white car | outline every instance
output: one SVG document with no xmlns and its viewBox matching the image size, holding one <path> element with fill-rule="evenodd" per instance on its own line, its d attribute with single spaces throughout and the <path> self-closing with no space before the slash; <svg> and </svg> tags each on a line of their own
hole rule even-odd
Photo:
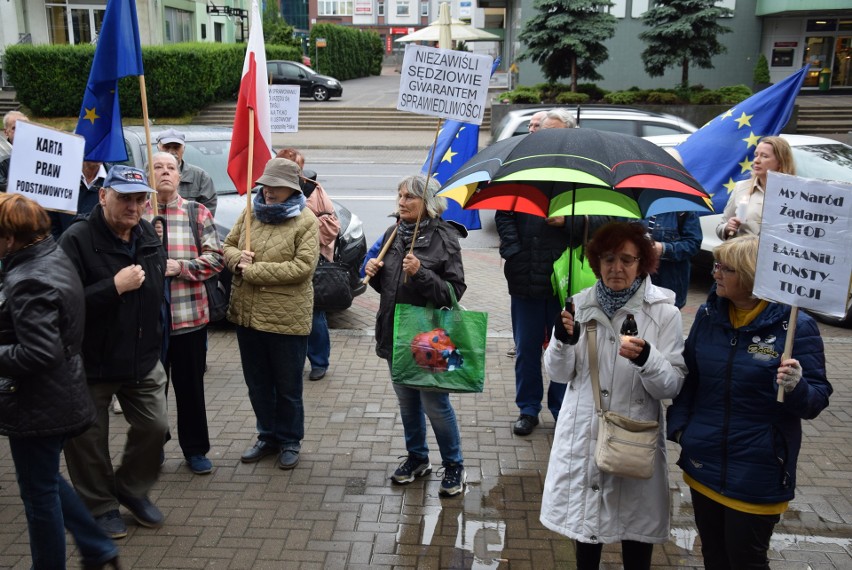
<svg viewBox="0 0 852 570">
<path fill-rule="evenodd" d="M 793 153 L 797 175 L 802 177 L 852 183 L 852 146 L 828 138 L 812 136 L 783 134 L 781 135 L 790 145 Z M 721 219 L 722 213 L 700 217 L 703 237 L 701 247 L 702 255 L 707 256 L 711 255 L 714 248 L 721 243 L 715 231 Z M 673 135 L 669 136 L 644 137 L 662 147 L 673 147 L 684 141 L 688 135 Z M 816 314 L 820 320 L 833 324 L 852 325 L 852 308 L 842 319 Z"/>
</svg>

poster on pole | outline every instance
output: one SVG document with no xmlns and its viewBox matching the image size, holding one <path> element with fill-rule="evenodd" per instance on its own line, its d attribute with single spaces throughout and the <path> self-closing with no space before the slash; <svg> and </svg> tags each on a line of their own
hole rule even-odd
<svg viewBox="0 0 852 570">
<path fill-rule="evenodd" d="M 300 87 L 297 85 L 269 85 L 270 119 L 271 132 L 277 132 L 281 133 L 298 131 L 298 127 L 300 92 L 299 94 Z"/>
<path fill-rule="evenodd" d="M 486 107 L 493 57 L 486 55 L 407 44 L 402 66 L 397 110 L 481 125 Z"/>
<path fill-rule="evenodd" d="M 755 280 L 753 291 L 757 297 L 841 317 L 846 314 L 852 275 L 852 234 L 852 185 L 839 182 L 829 182 L 770 172 L 767 178 Z"/>
<path fill-rule="evenodd" d="M 72 213 L 76 213 L 84 153 L 85 139 L 81 136 L 57 130 L 34 123 L 19 120 L 16 124 L 15 138 L 8 179 L 7 192 L 20 194 L 37 202 L 46 209 Z"/>
</svg>

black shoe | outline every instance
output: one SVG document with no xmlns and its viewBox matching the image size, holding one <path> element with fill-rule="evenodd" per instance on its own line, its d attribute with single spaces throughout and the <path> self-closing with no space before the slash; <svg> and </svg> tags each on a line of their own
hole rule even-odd
<svg viewBox="0 0 852 570">
<path fill-rule="evenodd" d="M 107 512 L 99 516 L 95 517 L 95 521 L 98 527 L 108 536 L 113 539 L 119 539 L 127 536 L 127 528 L 125 523 L 118 510 L 116 509 Z"/>
<path fill-rule="evenodd" d="M 535 427 L 540 423 L 536 416 L 521 414 L 513 426 L 513 430 L 514 434 L 523 436 L 530 435 Z"/>
<path fill-rule="evenodd" d="M 325 377 L 327 370 L 326 368 L 322 368 L 318 367 L 319 368 L 314 368 L 310 371 L 309 376 L 309 381 L 316 381 L 320 380 Z"/>
<path fill-rule="evenodd" d="M 295 468 L 299 462 L 299 452 L 294 450 L 288 449 L 281 451 L 276 463 L 279 468 L 283 470 L 290 470 Z"/>
<path fill-rule="evenodd" d="M 150 500 L 147 496 L 139 497 L 133 497 L 122 495 L 117 495 L 118 502 L 129 510 L 136 521 L 141 525 L 150 528 L 158 528 L 162 526 L 164 522 L 164 517 L 162 513 Z"/>
<path fill-rule="evenodd" d="M 255 444 L 241 455 L 241 461 L 244 463 L 255 463 L 264 457 L 276 454 L 279 452 L 279 445 L 276 443 L 272 443 L 262 440 L 258 440 Z"/>
</svg>

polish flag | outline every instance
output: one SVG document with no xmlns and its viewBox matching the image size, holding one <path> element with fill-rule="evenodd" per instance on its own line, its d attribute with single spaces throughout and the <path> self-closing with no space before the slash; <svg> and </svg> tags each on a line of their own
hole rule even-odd
<svg viewBox="0 0 852 570">
<path fill-rule="evenodd" d="M 261 18 L 257 0 L 253 0 L 250 22 L 250 30 L 233 128 L 227 172 L 241 195 L 251 189 L 255 180 L 261 176 L 267 163 L 273 156 L 271 142 L 270 109 L 265 48 Z M 249 158 L 249 137 L 253 130 L 253 153 Z M 250 110 L 254 111 L 252 121 L 250 117 Z"/>
</svg>

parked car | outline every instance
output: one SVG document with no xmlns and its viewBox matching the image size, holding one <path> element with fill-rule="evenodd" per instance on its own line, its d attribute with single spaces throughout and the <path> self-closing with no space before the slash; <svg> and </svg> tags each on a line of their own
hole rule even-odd
<svg viewBox="0 0 852 570">
<path fill-rule="evenodd" d="M 244 210 L 247 198 L 238 194 L 234 185 L 226 172 L 231 140 L 232 129 L 228 127 L 216 127 L 183 125 L 171 127 L 158 125 L 152 132 L 152 141 L 160 130 L 175 128 L 184 133 L 186 137 L 184 160 L 205 170 L 212 177 L 218 198 L 215 222 L 220 238 L 224 240 L 237 218 Z M 333 201 L 340 224 L 339 243 L 340 260 L 350 269 L 350 283 L 353 298 L 367 290 L 359 275 L 360 266 L 366 256 L 367 246 L 361 220 L 345 207 Z M 124 127 L 124 136 L 129 158 L 127 164 L 143 168 L 148 161 L 144 128 L 140 126 Z M 230 288 L 230 274 L 222 276 L 223 283 Z M 309 179 L 314 174 L 306 169 L 304 173 Z"/>
<path fill-rule="evenodd" d="M 318 101 L 325 101 L 333 97 L 341 97 L 343 91 L 341 83 L 336 79 L 329 76 L 319 74 L 309 67 L 301 63 L 283 60 L 267 61 L 267 71 L 269 79 L 272 84 L 294 85 L 300 85 L 300 97 L 311 97 Z"/>
<path fill-rule="evenodd" d="M 781 134 L 791 146 L 796 167 L 796 174 L 802 177 L 852 183 L 852 146 L 828 138 L 812 136 Z M 702 265 L 710 265 L 713 248 L 722 243 L 715 230 L 721 220 L 722 213 L 701 217 L 702 239 L 700 256 Z M 661 147 L 673 147 L 684 141 L 688 135 L 645 137 Z M 813 313 L 820 321 L 852 327 L 852 306 L 844 317 L 838 318 L 821 314 Z"/>
<path fill-rule="evenodd" d="M 585 105 L 580 107 L 564 107 L 571 109 L 574 117 L 578 117 L 580 127 L 644 137 L 658 135 L 670 135 L 695 132 L 698 127 L 674 115 L 651 112 L 628 107 L 601 105 Z M 529 119 L 537 112 L 551 110 L 555 106 L 541 106 L 510 111 L 500 122 L 494 132 L 492 143 L 504 139 L 528 133 Z"/>
</svg>

